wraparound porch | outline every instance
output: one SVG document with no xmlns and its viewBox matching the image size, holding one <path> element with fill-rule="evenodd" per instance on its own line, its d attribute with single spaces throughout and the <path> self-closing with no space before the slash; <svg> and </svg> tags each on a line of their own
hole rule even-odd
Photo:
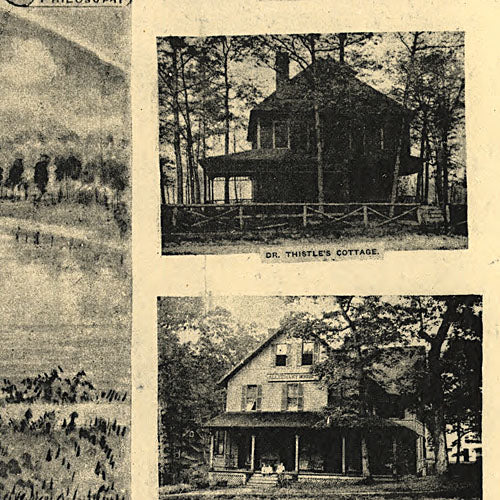
<svg viewBox="0 0 500 500">
<path fill-rule="evenodd" d="M 255 417 L 252 428 L 240 418 L 231 418 L 225 423 L 218 417 L 209 425 L 211 432 L 209 467 L 211 471 L 219 473 L 227 472 L 243 475 L 248 479 L 253 472 L 261 472 L 263 466 L 271 466 L 273 474 L 277 471 L 278 465 L 282 464 L 287 475 L 292 478 L 304 475 L 332 477 L 361 477 L 369 474 L 373 475 L 416 474 L 423 473 L 425 458 L 423 436 L 404 426 L 388 421 L 387 427 L 372 429 L 368 432 L 367 442 L 370 471 L 364 470 L 363 461 L 361 457 L 361 429 L 330 427 L 318 428 L 312 424 L 308 426 L 306 415 L 295 415 L 285 415 L 288 420 L 287 427 L 281 426 L 283 418 L 277 418 L 273 421 L 268 417 L 259 424 L 257 415 L 248 415 L 245 419 L 250 420 Z M 271 425 L 265 426 L 265 420 Z"/>
</svg>

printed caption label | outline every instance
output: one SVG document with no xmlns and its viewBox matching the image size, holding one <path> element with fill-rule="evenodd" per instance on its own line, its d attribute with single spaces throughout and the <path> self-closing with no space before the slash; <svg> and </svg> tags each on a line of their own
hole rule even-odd
<svg viewBox="0 0 500 500">
<path fill-rule="evenodd" d="M 355 246 L 344 246 L 328 245 L 313 247 L 292 247 L 264 248 L 260 249 L 260 253 L 261 261 L 265 263 L 287 263 L 302 262 L 321 261 L 326 262 L 331 261 L 356 260 L 364 260 L 383 259 L 384 255 L 384 246 L 377 245 Z"/>
</svg>

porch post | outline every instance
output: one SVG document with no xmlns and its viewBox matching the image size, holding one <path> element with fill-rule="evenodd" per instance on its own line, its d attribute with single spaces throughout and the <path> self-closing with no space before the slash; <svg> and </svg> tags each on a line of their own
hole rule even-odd
<svg viewBox="0 0 500 500">
<path fill-rule="evenodd" d="M 224 189 L 224 202 L 225 204 L 229 204 L 230 200 L 229 181 L 229 176 L 225 176 Z"/>
<path fill-rule="evenodd" d="M 212 470 L 213 470 L 213 466 L 214 448 L 214 435 L 212 431 L 210 434 L 210 446 L 209 465 L 209 469 Z"/>
<path fill-rule="evenodd" d="M 228 457 L 228 432 L 225 428 L 224 433 L 224 466 L 227 467 Z"/>
<path fill-rule="evenodd" d="M 394 467 L 394 472 L 392 472 L 397 474 L 398 469 L 397 462 L 398 459 L 397 454 L 397 436 L 395 435 L 393 435 L 392 440 L 392 451 Z"/>
<path fill-rule="evenodd" d="M 204 204 L 207 204 L 208 194 L 208 185 L 206 172 L 203 169 L 203 174 L 204 196 Z"/>
<path fill-rule="evenodd" d="M 417 475 L 420 471 L 421 467 L 421 437 L 417 435 L 417 439 L 415 440 L 416 448 L 416 469 Z"/>
<path fill-rule="evenodd" d="M 255 434 L 252 434 L 251 437 L 251 447 L 250 466 L 250 470 L 253 472 L 255 469 L 255 441 L 256 437 Z"/>
<path fill-rule="evenodd" d="M 295 437 L 295 472 L 298 473 L 299 471 L 299 452 L 300 442 L 300 438 L 298 434 L 296 434 Z"/>
<path fill-rule="evenodd" d="M 344 435 L 342 435 L 342 447 L 341 451 L 342 455 L 342 474 L 345 475 L 346 473 L 346 436 Z"/>
</svg>

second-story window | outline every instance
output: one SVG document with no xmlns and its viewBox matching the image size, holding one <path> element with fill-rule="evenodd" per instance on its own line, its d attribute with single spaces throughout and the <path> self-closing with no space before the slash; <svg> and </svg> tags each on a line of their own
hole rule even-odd
<svg viewBox="0 0 500 500">
<path fill-rule="evenodd" d="M 314 357 L 315 343 L 313 342 L 303 342 L 302 345 L 302 349 L 301 364 L 304 365 L 312 365 L 314 361 Z"/>
<path fill-rule="evenodd" d="M 303 384 L 299 383 L 288 383 L 283 385 L 282 404 L 282 410 L 289 411 L 302 411 L 304 406 L 303 397 Z"/>
<path fill-rule="evenodd" d="M 289 144 L 288 127 L 288 122 L 274 122 L 274 148 L 288 148 Z"/>
<path fill-rule="evenodd" d="M 274 121 L 270 122 L 260 121 L 259 126 L 260 134 L 258 146 L 262 149 L 285 148 L 289 148 L 289 125 L 287 121 Z"/>
<path fill-rule="evenodd" d="M 260 128 L 260 148 L 265 149 L 273 149 L 273 123 L 261 123 Z"/>
<path fill-rule="evenodd" d="M 253 384 L 251 385 L 244 385 L 242 388 L 242 411 L 258 411 L 261 409 L 262 397 L 262 386 Z"/>
<path fill-rule="evenodd" d="M 287 366 L 288 354 L 288 344 L 278 344 L 276 345 L 275 366 Z"/>
</svg>

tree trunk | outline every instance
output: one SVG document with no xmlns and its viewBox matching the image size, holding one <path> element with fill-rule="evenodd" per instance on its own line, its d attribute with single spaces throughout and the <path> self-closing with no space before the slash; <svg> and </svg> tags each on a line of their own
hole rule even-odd
<svg viewBox="0 0 500 500">
<path fill-rule="evenodd" d="M 313 71 L 312 91 L 313 95 L 313 106 L 314 116 L 317 164 L 317 181 L 318 203 L 323 204 L 325 200 L 324 197 L 324 163 L 321 132 L 321 120 L 318 101 L 317 88 L 316 62 L 315 45 L 314 38 L 311 38 L 311 45 L 310 49 L 311 53 L 311 64 Z M 318 211 L 323 212 L 324 211 L 324 207 L 320 206 Z"/>
<path fill-rule="evenodd" d="M 448 469 L 448 461 L 445 428 L 445 423 L 443 413 L 439 411 L 436 411 L 434 416 L 432 428 L 433 443 L 435 456 L 435 469 L 437 475 L 442 475 L 447 473 Z"/>
<path fill-rule="evenodd" d="M 429 203 L 429 173 L 430 151 L 430 147 L 429 138 L 427 134 L 426 139 L 426 154 L 425 158 L 424 177 L 424 191 L 423 195 L 424 199 L 424 203 L 427 204 Z"/>
<path fill-rule="evenodd" d="M 371 477 L 369 458 L 367 442 L 366 436 L 363 434 L 361 438 L 361 455 L 362 469 L 362 473 L 363 477 Z"/>
<path fill-rule="evenodd" d="M 445 219 L 445 223 L 448 225 L 447 208 L 449 201 L 449 178 L 448 174 L 449 160 L 448 133 L 445 129 L 442 133 L 441 143 L 442 155 L 442 171 L 443 179 L 442 192 L 443 210 L 443 214 Z"/>
<path fill-rule="evenodd" d="M 228 56 L 229 52 L 227 40 L 225 37 L 222 42 L 223 46 L 223 54 L 224 62 L 223 60 L 224 76 L 224 138 L 225 154 L 228 155 L 230 146 L 230 120 L 229 97 L 229 86 L 228 63 Z"/>
<path fill-rule="evenodd" d="M 432 415 L 430 424 L 434 448 L 436 473 L 440 475 L 445 474 L 448 470 L 448 459 L 446 441 L 445 427 L 446 423 L 444 413 L 444 392 L 442 378 L 442 374 L 441 351 L 446 339 L 456 313 L 456 299 L 451 298 L 448 302 L 442 321 L 435 336 L 427 339 L 432 344 L 428 354 L 429 386 L 431 396 L 429 402 L 431 407 Z"/>
<path fill-rule="evenodd" d="M 417 198 L 417 202 L 422 202 L 424 198 L 424 168 L 426 149 L 427 122 L 427 118 L 424 113 L 420 142 L 420 157 L 422 168 L 417 175 L 417 187 L 416 192 Z"/>
<path fill-rule="evenodd" d="M 339 42 L 339 62 L 344 64 L 345 60 L 345 47 L 347 35 L 346 33 L 340 33 L 337 35 Z"/>
<path fill-rule="evenodd" d="M 182 77 L 185 109 L 186 137 L 186 145 L 190 183 L 191 190 L 192 202 L 196 203 L 200 203 L 200 187 L 198 171 L 194 161 L 192 128 L 191 119 L 191 112 L 189 99 L 185 77 L 185 70 L 181 54 L 181 73 Z"/>
<path fill-rule="evenodd" d="M 173 88 L 173 104 L 174 126 L 174 138 L 173 142 L 176 161 L 177 202 L 177 203 L 182 204 L 184 203 L 184 185 L 183 174 L 182 159 L 180 141 L 180 127 L 179 112 L 178 89 L 178 72 L 177 49 L 172 45 L 172 66 Z"/>
<path fill-rule="evenodd" d="M 460 464 L 461 454 L 461 438 L 462 440 L 461 426 L 460 422 L 457 422 L 456 426 L 457 440 L 457 449 L 456 462 Z"/>
<path fill-rule="evenodd" d="M 393 179 L 390 202 L 391 204 L 389 212 L 390 217 L 394 217 L 394 205 L 397 200 L 397 191 L 399 179 L 399 175 L 401 164 L 401 159 L 403 152 L 404 143 L 403 139 L 406 134 L 406 131 L 408 127 L 409 120 L 406 108 L 409 95 L 411 78 L 411 73 L 417 48 L 418 40 L 420 33 L 416 32 L 413 36 L 413 40 L 410 52 L 410 56 L 408 70 L 403 97 L 403 117 L 402 117 L 400 133 L 398 139 L 398 143 L 394 169 Z"/>
</svg>

